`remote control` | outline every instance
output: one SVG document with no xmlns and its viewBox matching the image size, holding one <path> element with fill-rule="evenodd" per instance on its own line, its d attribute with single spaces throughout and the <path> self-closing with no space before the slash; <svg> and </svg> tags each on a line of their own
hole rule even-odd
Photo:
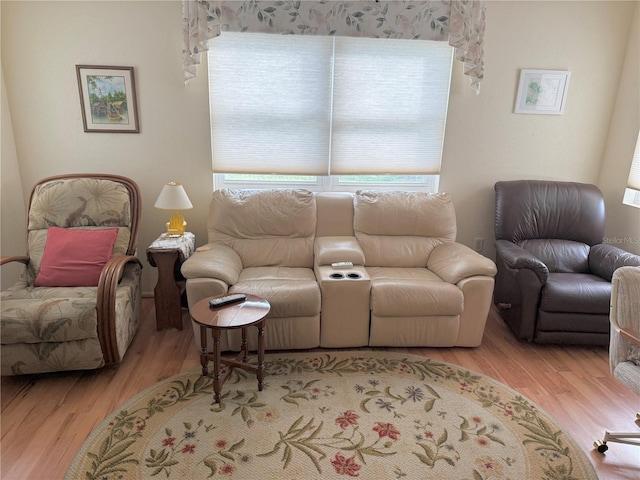
<svg viewBox="0 0 640 480">
<path fill-rule="evenodd" d="M 344 269 L 351 268 L 353 267 L 353 263 L 349 261 L 346 261 L 342 262 L 335 262 L 330 265 L 335 269 Z"/>
<path fill-rule="evenodd" d="M 239 294 L 231 294 L 216 298 L 210 300 L 209 302 L 210 308 L 214 308 L 218 307 L 232 303 L 243 301 L 247 298 L 245 294 L 237 293 Z"/>
</svg>

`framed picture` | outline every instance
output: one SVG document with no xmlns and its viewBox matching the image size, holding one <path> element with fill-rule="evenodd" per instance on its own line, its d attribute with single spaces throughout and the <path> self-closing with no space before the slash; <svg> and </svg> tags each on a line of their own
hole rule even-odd
<svg viewBox="0 0 640 480">
<path fill-rule="evenodd" d="M 514 113 L 535 114 L 563 114 L 565 106 L 568 87 L 571 71 L 547 70 L 521 69 Z"/>
<path fill-rule="evenodd" d="M 134 74 L 133 67 L 103 66 L 76 65 L 77 76 L 84 130 L 86 132 L 119 133 L 139 133 L 139 127 Z"/>
</svg>

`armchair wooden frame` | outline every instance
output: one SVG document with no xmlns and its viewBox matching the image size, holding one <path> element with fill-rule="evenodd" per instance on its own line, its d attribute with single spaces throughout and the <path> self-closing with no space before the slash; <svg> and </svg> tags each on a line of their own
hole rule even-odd
<svg viewBox="0 0 640 480">
<path fill-rule="evenodd" d="M 104 358 L 105 364 L 111 364 L 118 363 L 121 359 L 118 351 L 115 325 L 116 303 L 116 291 L 123 274 L 125 266 L 130 263 L 138 264 L 142 268 L 140 260 L 135 256 L 141 213 L 141 198 L 139 186 L 132 180 L 122 176 L 106 174 L 67 174 L 44 178 L 34 185 L 31 191 L 26 215 L 28 225 L 28 217 L 36 188 L 41 184 L 57 180 L 79 178 L 90 178 L 117 182 L 123 185 L 129 192 L 131 215 L 130 237 L 125 255 L 117 255 L 112 257 L 103 268 L 100 276 L 96 294 L 96 307 L 98 335 Z M 13 262 L 18 262 L 28 266 L 30 259 L 28 249 L 27 241 L 27 254 L 23 256 L 6 256 L 0 257 L 0 266 Z M 24 229 L 27 236 L 28 230 Z"/>
</svg>

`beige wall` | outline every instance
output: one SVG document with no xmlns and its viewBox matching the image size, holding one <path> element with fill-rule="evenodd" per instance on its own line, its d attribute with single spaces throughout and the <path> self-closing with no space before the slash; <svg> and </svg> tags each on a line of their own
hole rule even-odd
<svg viewBox="0 0 640 480">
<path fill-rule="evenodd" d="M 493 258 L 495 252 L 486 242 L 493 243 L 494 183 L 499 180 L 526 179 L 548 179 L 597 183 L 604 151 L 635 5 L 631 2 L 488 1 L 485 45 L 485 75 L 480 95 L 476 97 L 466 86 L 466 81 L 459 76 L 454 78 L 447 126 L 440 189 L 451 192 L 456 203 L 459 229 L 458 241 L 472 246 L 474 237 L 485 237 L 485 254 Z M 512 113 L 517 89 L 518 73 L 521 68 L 568 70 L 572 72 L 564 115 L 532 115 Z M 619 180 L 612 188 L 622 194 L 625 184 Z M 628 108 L 638 108 L 637 101 Z M 622 157 L 611 161 L 622 162 Z"/>
<path fill-rule="evenodd" d="M 205 218 L 212 185 L 211 174 L 207 86 L 205 74 L 185 87 L 181 69 L 181 1 L 37 2 L 18 2 L 2 1 L 2 57 L 22 184 L 26 192 L 42 177 L 69 172 L 101 172 L 125 175 L 135 180 L 142 190 L 143 211 L 138 255 L 144 262 L 144 291 L 152 292 L 157 272 L 146 263 L 145 249 L 164 229 L 169 213 L 153 209 L 153 205 L 164 183 L 170 181 L 183 182 L 195 208 L 185 214 L 190 228 L 201 239 L 206 238 Z M 136 79 L 141 132 L 137 134 L 83 133 L 75 68 L 76 64 L 133 66 Z"/>
<path fill-rule="evenodd" d="M 607 207 L 607 220 L 605 234 L 607 242 L 640 255 L 640 209 L 622 204 L 623 192 L 620 185 L 626 185 L 636 140 L 640 129 L 640 1 L 636 6 L 631 34 L 627 46 L 624 67 L 620 77 L 618 91 L 598 183 L 604 194 Z"/>
<path fill-rule="evenodd" d="M 10 111 L 7 98 L 4 79 L 4 70 L 2 69 L 0 78 L 1 96 L 1 120 L 0 186 L 0 194 L 1 198 L 0 207 L 0 254 L 5 255 L 23 255 L 25 251 L 25 201 L 20 180 L 20 174 L 13 133 Z M 21 263 L 11 263 L 1 268 L 0 289 L 14 283 L 19 277 L 23 269 Z"/>
<path fill-rule="evenodd" d="M 162 231 L 167 214 L 152 207 L 164 181 L 183 182 L 195 208 L 185 214 L 191 231 L 196 233 L 199 245 L 207 238 L 205 220 L 211 188 L 210 151 L 206 73 L 184 86 L 180 67 L 181 45 L 181 5 L 180 1 L 96 2 L 10 2 L 1 1 L 2 60 L 19 169 L 1 172 L 10 175 L 28 193 L 33 183 L 44 176 L 67 172 L 109 172 L 129 176 L 138 182 L 143 192 L 143 217 L 139 247 L 144 262 L 144 249 Z M 610 202 L 616 201 L 613 192 L 623 193 L 622 173 L 630 161 L 622 156 L 630 147 L 625 135 L 607 142 L 610 121 L 623 122 L 627 115 L 616 110 L 634 108 L 621 97 L 616 104 L 617 85 L 630 92 L 634 80 L 621 75 L 626 50 L 631 41 L 629 33 L 636 6 L 634 2 L 593 2 L 489 1 L 487 7 L 485 78 L 479 97 L 468 87 L 459 63 L 455 62 L 446 134 L 440 190 L 452 193 L 457 209 L 460 241 L 472 246 L 474 237 L 485 238 L 485 254 L 493 258 L 493 184 L 500 179 L 537 178 L 598 182 L 601 168 L 619 172 L 614 178 L 603 178 Z M 141 134 L 83 133 L 75 71 L 75 64 L 134 66 L 135 70 L 141 127 Z M 564 69 L 573 71 L 564 116 L 512 114 L 519 68 Z M 628 212 L 623 221 L 610 220 L 611 230 L 621 237 L 633 235 L 624 224 L 638 218 L 636 212 Z M 147 265 L 144 271 L 144 290 L 152 292 L 156 271 Z M 11 253 L 3 242 L 3 254 Z M 610 208 L 615 215 L 623 208 Z M 3 232 L 7 219 L 1 218 Z M 6 131 L 2 122 L 3 144 Z M 21 254 L 24 246 L 16 245 Z"/>
</svg>

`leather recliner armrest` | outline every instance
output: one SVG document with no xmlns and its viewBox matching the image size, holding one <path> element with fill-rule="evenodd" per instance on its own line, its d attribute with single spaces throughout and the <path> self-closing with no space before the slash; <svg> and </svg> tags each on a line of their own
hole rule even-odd
<svg viewBox="0 0 640 480">
<path fill-rule="evenodd" d="M 434 248 L 427 261 L 427 268 L 449 283 L 456 284 L 462 279 L 478 275 L 495 277 L 497 271 L 495 263 L 491 260 L 483 256 L 462 244 L 454 242 L 446 242 Z"/>
<path fill-rule="evenodd" d="M 314 244 L 314 261 L 316 265 L 329 265 L 335 262 L 351 262 L 355 265 L 364 265 L 365 259 L 363 251 L 355 237 L 351 236 L 329 236 L 325 237 L 316 237 Z"/>
<path fill-rule="evenodd" d="M 614 271 L 623 266 L 640 266 L 640 256 L 631 253 L 609 244 L 598 244 L 591 247 L 588 258 L 589 266 L 589 270 L 594 274 L 611 282 Z"/>
<path fill-rule="evenodd" d="M 506 240 L 498 240 L 495 242 L 496 254 L 502 259 L 506 266 L 514 270 L 525 269 L 533 270 L 542 284 L 547 282 L 549 271 L 546 265 L 534 255 L 511 242 Z"/>
<path fill-rule="evenodd" d="M 198 248 L 194 254 L 184 262 L 181 268 L 181 273 L 186 279 L 195 278 L 212 278 L 219 279 L 230 285 L 237 283 L 241 272 L 243 268 L 242 262 L 239 256 L 232 248 L 221 244 L 210 243 L 206 245 Z"/>
</svg>

